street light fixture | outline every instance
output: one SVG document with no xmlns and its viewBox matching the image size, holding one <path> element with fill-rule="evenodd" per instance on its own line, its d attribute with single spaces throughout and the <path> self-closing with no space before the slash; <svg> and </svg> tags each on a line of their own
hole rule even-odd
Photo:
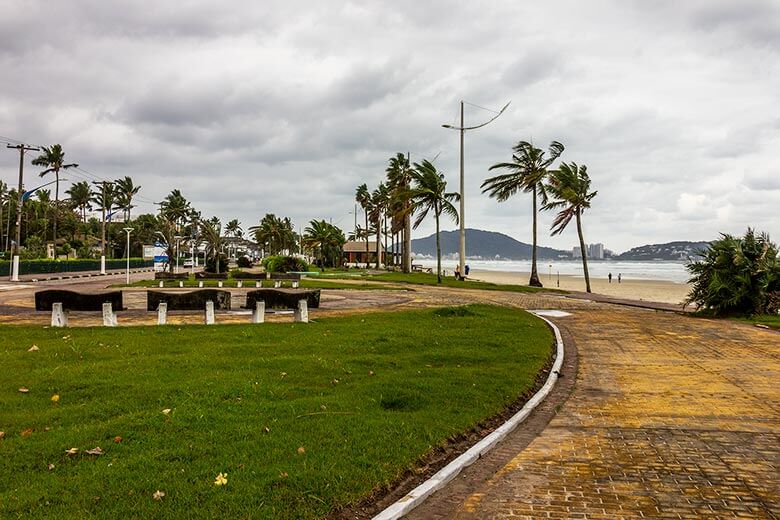
<svg viewBox="0 0 780 520">
<path fill-rule="evenodd" d="M 130 235 L 134 228 L 130 227 L 126 227 L 122 229 L 127 233 L 126 262 L 126 285 L 129 285 L 130 281 Z"/>
<path fill-rule="evenodd" d="M 511 102 L 509 102 L 493 117 L 484 123 L 475 126 L 467 127 L 464 126 L 464 101 L 460 101 L 460 126 L 455 126 L 443 123 L 442 127 L 447 129 L 458 130 L 460 133 L 460 197 L 459 220 L 459 267 L 460 273 L 465 273 L 465 210 L 464 165 L 464 133 L 468 130 L 474 130 L 485 126 L 492 122 L 496 119 L 504 112 Z"/>
</svg>

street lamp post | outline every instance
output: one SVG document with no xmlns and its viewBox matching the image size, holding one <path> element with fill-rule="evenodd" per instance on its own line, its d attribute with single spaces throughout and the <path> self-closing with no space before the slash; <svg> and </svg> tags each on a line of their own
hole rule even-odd
<svg viewBox="0 0 780 520">
<path fill-rule="evenodd" d="M 459 242 L 459 269 L 461 273 L 465 273 L 465 194 L 464 155 L 464 135 L 465 131 L 478 129 L 487 125 L 499 117 L 509 105 L 511 101 L 506 104 L 496 115 L 486 122 L 476 126 L 468 127 L 464 127 L 464 101 L 460 101 L 460 126 L 455 126 L 447 124 L 441 126 L 445 128 L 460 131 L 460 187 Z"/>
<path fill-rule="evenodd" d="M 127 233 L 126 260 L 126 285 L 129 285 L 130 281 L 130 235 L 134 228 L 130 227 L 126 227 L 122 229 Z"/>
<path fill-rule="evenodd" d="M 177 235 L 174 237 L 176 241 L 176 247 L 175 251 L 176 257 L 175 269 L 175 273 L 178 273 L 179 265 L 179 243 L 182 238 L 184 237 Z"/>
</svg>

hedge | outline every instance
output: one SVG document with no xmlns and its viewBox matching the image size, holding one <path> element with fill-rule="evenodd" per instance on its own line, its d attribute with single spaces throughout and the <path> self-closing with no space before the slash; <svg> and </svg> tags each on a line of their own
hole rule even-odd
<svg viewBox="0 0 780 520">
<path fill-rule="evenodd" d="M 30 274 L 42 274 L 87 271 L 100 271 L 100 259 L 51 260 L 46 260 L 21 260 L 19 269 L 21 275 Z M 138 258 L 130 258 L 130 268 L 153 267 L 155 261 Z M 127 265 L 127 259 L 106 259 L 106 269 L 124 269 Z M 11 272 L 11 261 L 0 261 L 0 276 L 8 276 Z"/>
</svg>

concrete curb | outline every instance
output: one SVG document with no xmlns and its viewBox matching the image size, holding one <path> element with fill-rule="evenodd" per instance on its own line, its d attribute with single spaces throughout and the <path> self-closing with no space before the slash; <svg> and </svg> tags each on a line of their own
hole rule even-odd
<svg viewBox="0 0 780 520">
<path fill-rule="evenodd" d="M 421 484 L 405 496 L 375 516 L 372 520 L 392 520 L 399 519 L 421 504 L 425 499 L 436 491 L 442 488 L 465 468 L 470 465 L 490 450 L 503 439 L 528 417 L 533 410 L 543 401 L 552 390 L 557 380 L 563 363 L 564 347 L 559 329 L 545 317 L 535 314 L 539 318 L 546 322 L 552 329 L 555 335 L 556 345 L 556 358 L 543 387 L 525 404 L 523 408 L 498 428 L 440 470 L 429 479 Z"/>
</svg>

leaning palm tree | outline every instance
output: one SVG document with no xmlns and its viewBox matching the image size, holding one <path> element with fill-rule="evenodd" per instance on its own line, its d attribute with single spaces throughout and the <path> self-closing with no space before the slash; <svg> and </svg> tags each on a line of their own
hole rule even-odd
<svg viewBox="0 0 780 520">
<path fill-rule="evenodd" d="M 123 210 L 125 223 L 129 222 L 130 218 L 130 213 L 132 206 L 132 199 L 140 190 L 142 186 L 135 186 L 131 177 L 125 176 L 124 178 L 115 180 L 114 183 L 116 188 L 117 206 Z"/>
<path fill-rule="evenodd" d="M 587 292 L 591 292 L 586 250 L 581 221 L 582 213 L 590 207 L 592 199 L 597 195 L 597 191 L 590 192 L 590 179 L 585 165 L 578 166 L 575 162 L 570 164 L 562 163 L 558 169 L 549 173 L 548 183 L 545 188 L 550 200 L 543 205 L 542 209 L 560 209 L 551 226 L 552 235 L 560 234 L 566 227 L 574 216 L 576 220 L 577 229 L 581 251 Z"/>
<path fill-rule="evenodd" d="M 116 203 L 116 197 L 114 183 L 106 181 L 97 182 L 93 181 L 97 188 L 92 194 L 92 200 L 97 206 L 101 208 L 102 216 L 101 247 L 101 256 L 105 256 L 106 250 L 105 244 L 106 240 L 106 235 L 107 217 L 110 218 L 113 209 Z"/>
<path fill-rule="evenodd" d="M 459 218 L 456 208 L 452 203 L 460 200 L 460 195 L 456 193 L 447 193 L 444 175 L 439 172 L 432 163 L 424 159 L 421 164 L 415 163 L 412 175 L 412 186 L 409 192 L 409 196 L 415 213 L 419 212 L 413 226 L 414 230 L 422 223 L 429 211 L 433 211 L 435 218 L 437 261 L 437 281 L 440 285 L 442 280 L 441 273 L 440 219 L 442 213 L 450 215 L 456 224 Z"/>
<path fill-rule="evenodd" d="M 181 193 L 180 189 L 173 189 L 160 204 L 161 214 L 163 216 L 176 225 L 177 231 L 184 225 L 188 218 L 192 209 L 190 203 Z"/>
<path fill-rule="evenodd" d="M 229 235 L 236 238 L 240 237 L 243 232 L 241 228 L 240 222 L 236 219 L 232 219 L 226 224 L 225 229 L 225 235 Z"/>
<path fill-rule="evenodd" d="M 86 213 L 87 209 L 91 209 L 90 203 L 92 194 L 88 181 L 82 181 L 77 183 L 72 184 L 65 194 L 69 195 L 72 206 L 79 209 L 79 212 L 82 218 L 82 222 L 86 224 Z"/>
<path fill-rule="evenodd" d="M 206 249 L 205 251 L 206 259 L 213 258 L 215 263 L 215 273 L 220 274 L 220 258 L 224 241 L 221 226 L 218 222 L 218 219 L 213 218 L 208 220 L 201 220 L 200 225 L 200 233 L 199 238 L 205 245 Z"/>
<path fill-rule="evenodd" d="M 532 265 L 529 285 L 538 287 L 542 287 L 537 271 L 537 193 L 541 198 L 543 203 L 547 202 L 545 188 L 543 183 L 548 174 L 547 168 L 560 156 L 565 147 L 560 143 L 554 140 L 549 146 L 549 157 L 545 157 L 545 152 L 527 141 L 519 141 L 514 147 L 513 162 L 493 164 L 488 170 L 505 169 L 511 173 L 501 175 L 486 179 L 481 186 L 483 193 L 488 193 L 491 198 L 495 198 L 500 202 L 504 202 L 520 190 L 532 193 L 533 203 L 533 229 L 532 252 Z"/>
<path fill-rule="evenodd" d="M 355 201 L 360 205 L 364 212 L 365 220 L 365 229 L 369 229 L 369 214 L 371 202 L 371 196 L 366 183 L 364 183 L 357 187 Z M 369 268 L 369 237 L 367 233 L 365 236 L 366 260 L 366 268 Z"/>
<path fill-rule="evenodd" d="M 59 171 L 77 167 L 77 163 L 65 164 L 64 161 L 65 155 L 60 144 L 56 144 L 49 147 L 42 147 L 43 153 L 32 161 L 33 165 L 46 167 L 48 168 L 40 173 L 40 177 L 43 177 L 50 173 L 54 173 L 55 177 L 55 196 L 53 226 L 53 240 L 56 251 L 57 227 L 59 216 Z"/>
</svg>

